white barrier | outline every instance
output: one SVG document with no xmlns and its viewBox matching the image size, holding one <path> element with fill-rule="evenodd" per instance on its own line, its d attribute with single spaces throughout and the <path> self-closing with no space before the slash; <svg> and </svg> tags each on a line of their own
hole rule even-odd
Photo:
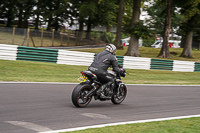
<svg viewBox="0 0 200 133">
<path fill-rule="evenodd" d="M 9 60 L 16 60 L 17 56 L 17 50 L 18 46 L 14 45 L 12 45 L 0 44 L 0 59 Z"/>
<path fill-rule="evenodd" d="M 74 51 L 62 50 L 58 50 L 58 55 L 56 59 L 55 63 L 59 64 L 76 65 L 90 66 L 94 59 L 95 55 L 94 53 L 82 52 Z M 152 63 L 152 59 L 150 58 L 136 57 L 124 56 L 123 61 L 122 60 L 124 69 L 125 68 L 134 69 L 148 69 L 146 70 L 152 69 L 151 67 Z M 173 60 L 173 66 L 172 71 L 191 72 L 198 71 L 200 70 L 199 65 L 195 65 L 195 62 Z M 14 45 L 12 45 L 0 44 L 0 59 L 9 60 L 16 60 L 17 58 L 17 56 L 18 46 Z M 166 70 L 164 69 L 165 67 L 165 61 L 162 60 L 162 63 L 156 63 L 157 66 L 161 65 L 163 68 L 159 70 Z M 158 67 L 157 70 L 159 69 Z"/>
<path fill-rule="evenodd" d="M 57 64 L 61 64 L 76 65 L 81 65 L 88 66 L 93 62 L 94 58 L 94 53 L 83 52 L 71 51 L 64 50 L 60 50 L 58 51 Z"/>
<path fill-rule="evenodd" d="M 175 71 L 190 72 L 194 72 L 195 64 L 195 62 L 186 61 L 182 61 L 174 60 L 173 63 L 173 70 L 171 71 Z"/>
<path fill-rule="evenodd" d="M 134 57 L 124 56 L 124 61 L 123 66 L 124 68 L 137 69 L 148 69 L 149 70 L 150 69 L 151 59 L 152 58 L 146 58 L 138 57 Z"/>
</svg>

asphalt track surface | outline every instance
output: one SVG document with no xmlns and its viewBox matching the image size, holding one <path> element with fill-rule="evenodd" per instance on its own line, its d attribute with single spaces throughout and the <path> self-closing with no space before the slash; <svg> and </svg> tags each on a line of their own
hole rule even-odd
<svg viewBox="0 0 200 133">
<path fill-rule="evenodd" d="M 151 85 L 127 85 L 128 89 L 128 93 L 124 102 L 119 105 L 114 105 L 109 101 L 100 102 L 93 99 L 89 105 L 85 108 L 78 108 L 74 107 L 71 101 L 71 95 L 73 88 L 78 84 L 52 83 L 0 83 L 0 133 L 31 133 L 42 132 L 52 130 L 57 130 L 94 125 L 103 124 L 121 122 L 151 119 L 173 117 L 179 116 L 196 115 L 200 114 L 200 86 L 173 86 Z"/>
</svg>

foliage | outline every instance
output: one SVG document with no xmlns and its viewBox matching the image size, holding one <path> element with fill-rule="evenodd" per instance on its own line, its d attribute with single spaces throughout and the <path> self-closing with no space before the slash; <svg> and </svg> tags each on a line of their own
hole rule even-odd
<svg viewBox="0 0 200 133">
<path fill-rule="evenodd" d="M 103 32 L 103 33 L 100 38 L 101 38 L 101 40 L 107 43 L 109 43 L 113 44 L 114 43 L 115 35 L 115 34 L 108 32 Z"/>
<path fill-rule="evenodd" d="M 130 35 L 124 32 L 122 34 L 122 39 L 128 38 Z"/>
<path fill-rule="evenodd" d="M 151 28 L 152 29 L 153 29 L 156 34 L 160 34 L 163 35 L 164 29 L 165 20 L 167 4 L 166 0 L 155 0 L 155 2 L 151 4 L 153 5 L 149 7 L 145 7 L 145 9 L 151 17 L 150 18 L 146 20 L 148 24 Z M 172 6 L 173 10 L 171 21 L 171 34 L 177 33 L 176 32 L 177 30 L 175 29 L 179 28 L 180 24 L 180 22 L 182 22 L 184 18 L 183 17 L 178 11 L 181 9 L 179 8 L 178 8 L 174 6 L 173 7 Z"/>
<path fill-rule="evenodd" d="M 182 22 L 178 24 L 180 25 L 180 26 L 179 33 L 181 33 L 183 35 L 185 35 L 185 32 L 191 30 L 196 31 L 200 25 L 200 0 L 195 0 L 191 1 L 183 1 L 183 3 L 177 3 L 177 6 L 183 7 L 180 10 L 180 12 L 183 18 L 184 18 Z"/>
<path fill-rule="evenodd" d="M 42 15 L 44 18 L 45 22 L 48 22 L 48 30 L 51 26 L 52 27 L 56 30 L 58 30 L 59 26 L 63 24 L 65 22 L 70 20 L 72 16 L 70 15 L 71 11 L 69 10 L 68 10 L 70 6 L 69 1 L 70 0 L 57 0 L 59 1 L 51 0 L 44 0 L 43 3 L 44 4 L 42 10 L 43 8 L 44 12 Z"/>
<path fill-rule="evenodd" d="M 151 47 L 151 46 L 155 41 L 155 37 L 149 37 L 151 38 L 143 39 L 142 38 L 143 43 L 141 44 L 145 47 Z"/>
<path fill-rule="evenodd" d="M 9 27 L 11 23 L 11 22 L 16 16 L 16 12 L 15 14 L 16 10 L 16 5 L 15 7 L 16 1 L 12 1 L 2 0 L 0 2 L 0 10 L 1 14 L 0 12 L 0 18 L 7 18 L 8 19 L 7 26 Z"/>
<path fill-rule="evenodd" d="M 133 2 L 132 0 L 125 0 L 124 5 L 124 11 L 123 22 L 123 26 L 128 25 L 126 26 L 130 25 L 131 20 L 132 16 L 132 12 Z"/>
<path fill-rule="evenodd" d="M 73 4 L 72 5 L 70 8 L 70 10 L 72 10 L 75 12 L 72 12 L 72 16 L 76 18 L 80 21 L 80 20 L 84 22 L 86 24 L 91 23 L 92 26 L 100 25 L 109 26 L 114 26 L 116 23 L 116 17 L 117 7 L 115 2 L 117 1 L 113 0 L 108 1 L 102 0 L 92 0 L 94 1 L 88 0 L 83 1 L 79 0 L 72 0 L 69 2 Z"/>
<path fill-rule="evenodd" d="M 117 15 L 118 6 L 115 0 L 111 0 L 107 1 L 105 0 L 101 0 L 103 1 L 99 2 L 98 7 L 98 12 L 96 21 L 99 22 L 100 25 L 103 25 L 107 27 L 107 26 L 112 27 L 114 27 L 116 25 Z"/>
<path fill-rule="evenodd" d="M 100 37 L 100 33 L 97 31 L 92 31 L 91 34 L 91 36 L 95 39 Z"/>
<path fill-rule="evenodd" d="M 152 29 L 151 31 L 149 27 L 144 25 L 143 22 L 144 21 L 139 21 L 141 22 L 137 22 L 136 21 L 135 26 L 134 28 L 129 28 L 131 27 L 131 23 L 127 23 L 127 25 L 124 25 L 123 30 L 126 34 L 133 35 L 137 35 L 137 37 L 139 37 L 147 39 L 150 37 L 152 37 L 154 35 L 154 31 Z"/>
</svg>

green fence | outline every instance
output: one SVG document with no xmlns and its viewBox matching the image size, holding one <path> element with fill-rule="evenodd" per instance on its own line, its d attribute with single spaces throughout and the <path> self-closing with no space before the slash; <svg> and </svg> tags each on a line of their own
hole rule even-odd
<svg viewBox="0 0 200 133">
<path fill-rule="evenodd" d="M 193 71 L 197 72 L 200 72 L 200 63 L 195 62 L 195 70 Z"/>
<path fill-rule="evenodd" d="M 123 66 L 124 56 L 116 56 L 118 60 L 118 64 L 122 66 Z"/>
<path fill-rule="evenodd" d="M 33 61 L 48 62 L 55 63 L 57 62 L 58 50 L 52 49 L 48 49 L 38 48 L 28 47 L 20 46 L 18 47 L 17 56 L 17 60 L 22 60 Z"/>
<path fill-rule="evenodd" d="M 151 66 L 150 64 L 151 68 L 149 69 L 163 70 L 172 70 L 173 68 L 173 60 L 169 60 L 155 59 L 151 59 Z"/>
</svg>

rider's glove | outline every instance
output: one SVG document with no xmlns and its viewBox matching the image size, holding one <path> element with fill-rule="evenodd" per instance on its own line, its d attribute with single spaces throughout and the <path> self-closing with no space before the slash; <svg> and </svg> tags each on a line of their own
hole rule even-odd
<svg viewBox="0 0 200 133">
<path fill-rule="evenodd" d="M 120 68 L 120 75 L 121 77 L 125 77 L 126 75 L 126 70 L 124 68 Z"/>
</svg>

